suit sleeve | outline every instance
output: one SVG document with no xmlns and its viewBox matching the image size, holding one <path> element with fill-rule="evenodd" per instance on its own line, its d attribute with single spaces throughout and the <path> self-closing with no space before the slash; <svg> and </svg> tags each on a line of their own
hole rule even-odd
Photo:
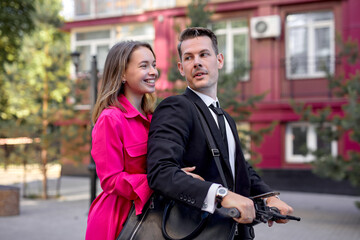
<svg viewBox="0 0 360 240">
<path fill-rule="evenodd" d="M 250 193 L 251 196 L 255 196 L 261 194 L 273 191 L 261 178 L 247 161 L 246 162 L 246 163 L 248 171 L 250 178 L 250 182 L 251 186 Z"/>
<path fill-rule="evenodd" d="M 196 120 L 196 113 L 188 100 L 179 96 L 174 97 L 170 97 L 162 101 L 154 112 L 150 128 L 148 143 L 148 155 L 147 159 L 148 173 L 148 181 L 151 188 L 158 191 L 164 195 L 173 199 L 178 200 L 198 208 L 202 208 L 203 202 L 212 183 L 196 179 L 188 175 L 181 170 L 182 167 L 190 167 L 184 166 L 183 157 L 188 145 L 192 129 Z"/>
</svg>

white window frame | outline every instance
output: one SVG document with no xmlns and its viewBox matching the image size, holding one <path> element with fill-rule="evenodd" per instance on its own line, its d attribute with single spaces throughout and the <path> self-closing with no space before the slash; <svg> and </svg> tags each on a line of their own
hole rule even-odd
<svg viewBox="0 0 360 240">
<path fill-rule="evenodd" d="M 72 16 L 69 18 L 73 18 L 77 20 L 84 19 L 95 18 L 95 0 L 90 0 L 89 6 L 90 6 L 89 12 L 88 14 L 78 15 L 77 14 L 75 11 L 76 5 L 75 0 L 69 0 L 73 2 L 72 4 L 73 9 L 73 13 L 68 15 Z M 67 4 L 69 4 L 68 2 Z"/>
<path fill-rule="evenodd" d="M 249 31 L 249 27 L 233 28 L 231 26 L 231 22 L 238 19 L 230 19 L 226 20 L 220 20 L 226 22 L 226 26 L 225 29 L 218 29 L 214 31 L 215 35 L 219 36 L 220 35 L 225 35 L 226 37 L 226 47 L 227 45 L 226 52 L 222 54 L 224 54 L 224 59 L 225 63 L 229 63 L 230 64 L 225 64 L 226 69 L 225 70 L 226 73 L 231 73 L 234 69 L 234 57 L 233 52 L 234 48 L 234 44 L 233 40 L 235 35 L 246 35 L 246 44 L 247 44 L 245 60 L 249 63 L 250 63 L 250 51 L 249 53 L 250 48 Z M 241 81 L 248 81 L 249 79 L 249 72 L 245 72 L 247 73 L 241 78 Z"/>
<path fill-rule="evenodd" d="M 177 3 L 176 0 L 148 0 L 142 1 L 142 3 L 134 8 L 133 10 L 119 11 L 116 10 L 115 5 L 117 0 L 112 0 L 108 3 L 112 5 L 111 10 L 111 11 L 100 13 L 96 11 L 96 0 L 90 0 L 90 13 L 85 15 L 76 15 L 75 10 L 74 8 L 73 16 L 76 20 L 93 18 L 100 17 L 105 17 L 118 16 L 129 15 L 140 14 L 146 11 L 148 11 L 167 8 L 171 8 L 176 7 Z M 127 1 L 132 4 L 134 4 L 134 0 L 121 0 L 123 1 Z M 72 0 L 74 5 L 75 7 L 75 0 Z"/>
<path fill-rule="evenodd" d="M 74 51 L 79 47 L 89 46 L 90 48 L 90 57 L 97 55 L 97 47 L 103 45 L 108 45 L 110 50 L 110 48 L 114 42 L 114 35 L 115 37 L 114 31 L 111 27 L 107 26 L 104 26 L 100 28 L 91 28 L 73 29 L 72 32 L 71 37 L 71 41 L 72 51 Z M 110 34 L 109 38 L 97 39 L 84 40 L 80 40 L 80 41 L 76 40 L 76 34 L 79 33 L 93 32 L 100 31 L 105 31 L 103 30 L 107 30 L 111 33 Z M 90 69 L 80 69 L 80 71 L 85 72 L 90 71 Z M 102 69 L 103 67 L 104 66 L 100 66 L 98 61 L 98 68 Z M 91 62 L 91 58 L 87 61 Z"/>
<path fill-rule="evenodd" d="M 150 34 L 146 34 L 134 36 L 133 35 L 129 36 L 122 37 L 117 34 L 117 27 L 127 25 L 147 24 L 153 26 L 152 22 L 146 22 L 144 23 L 130 23 L 112 26 L 107 26 L 72 29 L 71 40 L 72 51 L 76 51 L 77 47 L 86 46 L 90 46 L 90 57 L 97 55 L 97 47 L 103 45 L 108 45 L 109 49 L 116 43 L 120 41 L 128 40 L 147 41 L 155 41 L 155 30 Z M 96 39 L 84 40 L 76 41 L 76 33 L 82 33 L 98 31 L 103 31 L 106 30 L 110 31 L 110 38 Z M 98 69 L 101 70 L 103 69 L 102 63 L 98 63 Z M 87 71 L 90 69 L 82 69 L 82 71 Z M 76 72 L 74 68 L 72 72 Z M 91 60 L 89 58 L 89 63 Z"/>
<path fill-rule="evenodd" d="M 150 41 L 154 42 L 155 38 L 155 29 L 152 23 L 153 22 L 146 22 L 142 23 L 136 23 L 122 24 L 115 26 L 115 35 L 116 41 L 134 40 L 135 41 Z M 132 35 L 122 36 L 120 34 L 118 38 L 118 35 L 117 28 L 122 26 L 131 25 L 144 25 L 146 24 L 150 25 L 153 27 L 153 31 L 152 34 L 147 34 L 145 33 L 141 35 Z"/>
<path fill-rule="evenodd" d="M 293 80 L 300 79 L 317 78 L 321 78 L 326 77 L 326 73 L 323 71 L 316 71 L 316 63 L 315 65 L 316 57 L 314 54 L 315 50 L 315 30 L 319 28 L 325 27 L 329 27 L 330 31 L 329 30 L 330 38 L 330 72 L 333 73 L 335 68 L 335 23 L 334 14 L 333 15 L 333 19 L 331 20 L 316 21 L 316 22 L 311 21 L 299 26 L 290 27 L 287 25 L 287 21 L 285 22 L 286 30 L 286 73 L 287 79 Z M 306 27 L 308 31 L 307 44 L 308 42 L 307 56 L 307 60 L 306 58 L 308 70 L 307 74 L 291 74 L 291 57 L 289 49 L 289 30 L 292 29 L 298 28 L 300 27 Z M 310 13 L 315 13 L 320 11 L 307 12 Z"/>
<path fill-rule="evenodd" d="M 151 35 L 147 34 L 135 36 L 122 37 L 117 35 L 117 27 L 122 25 L 116 25 L 114 26 L 108 26 L 81 28 L 73 28 L 71 35 L 71 48 L 73 53 L 78 47 L 85 46 L 90 46 L 90 57 L 88 60 L 90 64 L 92 56 L 98 55 L 97 51 L 97 47 L 103 45 L 109 45 L 109 50 L 116 43 L 120 41 L 128 40 L 149 41 L 155 41 L 155 28 Z M 109 30 L 110 34 L 109 38 L 97 39 L 86 40 L 82 40 L 76 41 L 76 33 L 82 33 L 98 31 L 103 31 L 105 30 Z M 74 107 L 78 110 L 89 110 L 91 105 L 78 105 Z M 99 59 L 97 59 L 97 67 L 100 73 L 103 69 L 103 63 L 99 63 Z M 76 78 L 75 67 L 71 64 L 72 71 L 74 80 Z M 80 69 L 80 74 L 84 74 L 86 72 L 90 71 L 90 69 Z M 129 23 L 127 24 L 121 24 L 124 25 L 134 25 L 139 23 Z M 140 23 L 142 24 L 150 24 L 153 28 L 152 22 Z"/>
<path fill-rule="evenodd" d="M 306 122 L 297 122 L 293 123 L 289 123 L 286 125 L 285 140 L 285 161 L 288 163 L 308 163 L 314 160 L 315 159 L 314 155 L 308 153 L 306 156 L 298 154 L 293 154 L 293 143 L 292 138 L 293 140 L 292 128 L 295 127 L 306 127 L 307 129 L 307 141 L 306 139 L 308 149 L 314 151 L 317 149 L 317 141 L 316 126 L 313 124 Z M 338 145 L 337 141 L 332 141 L 331 144 L 331 155 L 334 156 L 334 157 L 338 155 Z M 333 130 L 335 130 L 335 126 L 332 126 Z"/>
</svg>

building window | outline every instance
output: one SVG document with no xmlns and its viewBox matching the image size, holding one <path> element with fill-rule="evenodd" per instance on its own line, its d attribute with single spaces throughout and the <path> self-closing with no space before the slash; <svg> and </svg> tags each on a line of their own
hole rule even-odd
<svg viewBox="0 0 360 240">
<path fill-rule="evenodd" d="M 288 79 L 314 78 L 325 77 L 325 69 L 331 73 L 334 71 L 335 53 L 334 19 L 333 13 L 331 12 L 312 12 L 308 13 L 291 14 L 286 17 L 286 70 Z"/>
<path fill-rule="evenodd" d="M 144 1 L 134 0 L 130 1 L 128 0 L 96 0 L 96 15 L 115 14 L 119 15 L 123 15 L 141 13 L 143 10 L 143 6 L 140 4 Z"/>
<path fill-rule="evenodd" d="M 329 154 L 333 156 L 337 155 L 337 141 L 326 141 L 319 137 L 316 132 L 316 126 L 312 124 L 303 122 L 298 122 L 296 123 L 289 123 L 286 127 L 285 144 L 285 148 L 286 162 L 291 163 L 302 163 L 311 162 L 314 158 L 313 154 L 307 153 L 307 149 L 314 151 L 318 149 L 321 149 Z M 334 128 L 329 125 L 328 128 Z"/>
<path fill-rule="evenodd" d="M 111 29 L 106 29 L 108 30 L 104 30 L 81 32 L 77 32 L 74 34 L 75 38 L 75 50 L 81 53 L 80 58 L 80 64 L 79 69 L 81 72 L 85 72 L 90 71 L 91 65 L 91 57 L 96 55 L 97 59 L 97 65 L 99 70 L 102 71 L 107 53 L 108 53 L 111 42 Z"/>
<path fill-rule="evenodd" d="M 152 23 L 137 23 L 135 24 L 119 25 L 109 29 L 102 29 L 89 31 L 74 32 L 73 37 L 74 44 L 76 51 L 81 52 L 80 58 L 80 62 L 79 71 L 84 72 L 90 71 L 91 65 L 91 57 L 95 55 L 97 58 L 97 62 L 98 70 L 102 72 L 107 55 L 110 48 L 117 42 L 127 40 L 131 40 L 144 41 L 150 43 L 152 46 L 155 36 L 154 29 Z"/>
<path fill-rule="evenodd" d="M 169 0 L 165 1 L 161 0 L 73 0 L 75 4 L 75 17 L 80 17 L 78 18 L 87 17 L 103 16 L 112 15 L 123 15 L 140 14 L 144 12 L 144 11 L 153 10 L 164 8 L 171 8 L 176 6 L 176 0 Z"/>
<path fill-rule="evenodd" d="M 74 0 L 75 4 L 75 16 L 80 16 L 78 17 L 87 16 L 91 14 L 91 0 Z"/>
<path fill-rule="evenodd" d="M 226 73 L 230 73 L 234 71 L 234 69 L 244 69 L 240 78 L 240 79 L 245 81 L 249 79 L 249 74 L 247 70 L 249 67 L 249 36 L 248 21 L 245 19 L 232 19 L 230 20 L 219 21 L 212 23 L 210 27 L 217 36 L 218 42 L 219 52 L 224 54 L 225 61 L 223 69 Z"/>
<path fill-rule="evenodd" d="M 126 40 L 131 40 L 148 42 L 149 44 L 153 46 L 153 42 L 155 37 L 155 31 L 152 23 L 136 23 L 138 24 L 134 24 L 118 25 L 116 28 L 116 39 L 121 41 Z"/>
</svg>

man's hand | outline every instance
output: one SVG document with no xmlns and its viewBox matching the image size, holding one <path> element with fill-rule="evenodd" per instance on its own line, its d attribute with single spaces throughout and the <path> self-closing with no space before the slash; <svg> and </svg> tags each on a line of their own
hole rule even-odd
<svg viewBox="0 0 360 240">
<path fill-rule="evenodd" d="M 293 212 L 294 211 L 292 207 L 288 205 L 284 202 L 274 196 L 270 197 L 266 200 L 266 202 L 267 206 L 271 207 L 275 207 L 280 210 L 280 214 L 285 215 L 291 215 Z M 286 223 L 290 220 L 278 220 L 277 223 Z M 273 221 L 269 221 L 268 224 L 270 228 L 273 224 Z"/>
<path fill-rule="evenodd" d="M 182 170 L 187 174 L 193 177 L 194 178 L 196 178 L 203 181 L 205 180 L 199 175 L 192 173 L 192 171 L 194 171 L 196 167 L 194 166 L 192 167 L 187 167 L 180 169 Z"/>
<path fill-rule="evenodd" d="M 255 213 L 254 202 L 250 199 L 246 197 L 244 197 L 240 195 L 230 191 L 228 191 L 228 193 L 223 199 L 221 203 L 222 207 L 229 208 L 236 208 L 240 211 L 241 217 L 239 218 L 234 218 L 235 221 L 242 224 L 252 223 L 255 217 Z"/>
</svg>

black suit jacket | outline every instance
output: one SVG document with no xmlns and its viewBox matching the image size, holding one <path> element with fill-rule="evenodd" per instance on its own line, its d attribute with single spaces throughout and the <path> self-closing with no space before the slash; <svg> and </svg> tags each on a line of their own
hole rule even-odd
<svg viewBox="0 0 360 240">
<path fill-rule="evenodd" d="M 208 147 L 204 133 L 194 105 L 191 100 L 197 105 L 204 116 L 210 128 L 212 134 L 221 153 L 221 159 L 223 168 L 229 188 L 233 191 L 247 197 L 271 191 L 270 187 L 264 183 L 251 166 L 245 160 L 241 149 L 235 122 L 226 112 L 225 115 L 235 138 L 236 148 L 235 171 L 235 184 L 234 182 L 225 148 L 226 147 L 222 139 L 221 134 L 214 119 L 205 103 L 191 90 L 187 89 L 183 95 L 169 97 L 162 101 L 154 112 L 149 132 L 147 164 L 148 168 L 148 181 L 151 188 L 173 199 L 181 201 L 201 209 L 209 188 L 212 183 L 218 183 L 224 185 L 222 182 L 214 160 Z M 196 166 L 195 173 L 203 177 L 205 181 L 198 180 L 184 173 L 180 168 Z"/>
</svg>

